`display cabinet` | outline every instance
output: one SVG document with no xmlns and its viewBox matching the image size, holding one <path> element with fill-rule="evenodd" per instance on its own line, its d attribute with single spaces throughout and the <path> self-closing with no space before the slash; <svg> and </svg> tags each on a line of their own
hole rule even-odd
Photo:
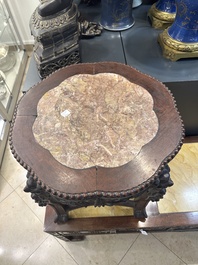
<svg viewBox="0 0 198 265">
<path fill-rule="evenodd" d="M 18 97 L 21 83 L 23 75 L 27 60 L 27 55 L 16 25 L 12 17 L 8 4 L 6 0 L 0 0 L 0 163 L 1 163 L 7 140 L 10 123 L 13 113 Z"/>
</svg>

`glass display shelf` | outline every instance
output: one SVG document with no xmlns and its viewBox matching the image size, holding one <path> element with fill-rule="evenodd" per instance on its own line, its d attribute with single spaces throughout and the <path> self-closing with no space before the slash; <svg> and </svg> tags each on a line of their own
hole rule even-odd
<svg viewBox="0 0 198 265">
<path fill-rule="evenodd" d="M 23 44 L 18 30 L 12 16 L 7 0 L 0 0 L 0 163 L 1 163 L 8 136 L 9 128 L 12 117 L 16 104 L 19 95 L 21 83 L 24 71 L 26 66 L 27 60 L 27 55 Z"/>
<path fill-rule="evenodd" d="M 0 0 L 0 38 L 1 36 L 1 35 L 5 29 L 8 24 L 9 16 L 9 14 L 8 14 L 3 6 L 2 0 L 1 2 Z"/>
</svg>

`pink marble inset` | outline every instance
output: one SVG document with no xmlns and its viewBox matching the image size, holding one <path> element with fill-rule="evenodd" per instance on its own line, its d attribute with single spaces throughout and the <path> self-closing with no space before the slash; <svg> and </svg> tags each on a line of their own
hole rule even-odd
<svg viewBox="0 0 198 265">
<path fill-rule="evenodd" d="M 49 91 L 40 99 L 37 109 L 38 115 L 33 126 L 33 131 L 35 138 L 40 145 L 50 151 L 54 158 L 61 163 L 69 167 L 77 169 L 89 168 L 93 166 L 112 167 L 117 167 L 127 163 L 133 159 L 140 151 L 142 147 L 154 138 L 158 129 L 158 120 L 153 108 L 153 100 L 150 94 L 142 87 L 130 82 L 125 78 L 117 74 L 109 73 L 101 73 L 95 75 L 83 74 L 75 75 L 65 80 L 57 87 Z"/>
</svg>

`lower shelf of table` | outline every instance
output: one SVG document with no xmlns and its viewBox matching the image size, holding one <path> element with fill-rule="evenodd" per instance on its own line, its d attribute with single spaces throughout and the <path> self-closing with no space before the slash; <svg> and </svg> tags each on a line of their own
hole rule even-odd
<svg viewBox="0 0 198 265">
<path fill-rule="evenodd" d="M 107 234 L 131 233 L 138 232 L 146 233 L 149 232 L 156 232 L 175 231 L 198 230 L 198 212 L 183 212 L 160 214 L 157 210 L 157 206 L 151 205 L 150 209 L 148 209 L 148 218 L 141 220 L 137 219 L 132 216 L 113 216 L 81 218 L 74 218 L 65 223 L 60 225 L 53 222 L 56 214 L 52 207 L 48 206 L 47 205 L 44 225 L 44 231 L 54 236 L 66 241 L 71 240 L 71 241 L 82 240 L 86 235 Z"/>
</svg>

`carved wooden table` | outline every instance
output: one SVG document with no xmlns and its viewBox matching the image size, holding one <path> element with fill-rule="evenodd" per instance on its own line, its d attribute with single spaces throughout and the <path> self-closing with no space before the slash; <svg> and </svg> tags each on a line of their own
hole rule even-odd
<svg viewBox="0 0 198 265">
<path fill-rule="evenodd" d="M 168 163 L 178 152 L 181 147 L 184 135 L 183 124 L 175 106 L 175 102 L 167 88 L 163 84 L 149 76 L 143 74 L 128 66 L 113 62 L 72 65 L 56 72 L 32 88 L 23 96 L 18 105 L 14 115 L 9 139 L 12 152 L 19 163 L 28 171 L 25 192 L 30 192 L 33 199 L 41 206 L 51 205 L 56 213 L 54 223 L 61 224 L 70 222 L 68 213 L 72 210 L 93 205 L 96 207 L 117 205 L 122 206 L 132 207 L 134 211 L 134 217 L 140 220 L 147 218 L 146 207 L 150 201 L 157 201 L 162 198 L 167 188 L 173 184 L 170 178 Z"/>
</svg>

